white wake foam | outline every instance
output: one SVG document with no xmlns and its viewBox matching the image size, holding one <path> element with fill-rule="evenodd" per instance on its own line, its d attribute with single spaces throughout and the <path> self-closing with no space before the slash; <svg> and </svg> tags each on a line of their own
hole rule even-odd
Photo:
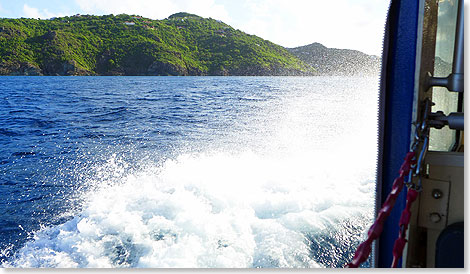
<svg viewBox="0 0 470 274">
<path fill-rule="evenodd" d="M 3 265 L 7 267 L 320 267 L 310 256 L 309 242 L 305 234 L 313 234 L 326 228 L 328 224 L 361 216 L 370 204 L 374 186 L 372 180 L 358 184 L 357 178 L 346 178 L 341 174 L 332 175 L 324 172 L 324 167 L 310 167 L 317 170 L 306 169 L 303 165 L 308 159 L 276 159 L 245 152 L 237 155 L 220 153 L 181 156 L 175 160 L 169 160 L 159 167 L 147 168 L 145 171 L 121 177 L 108 177 L 110 181 L 103 182 L 96 178 L 103 187 L 91 193 L 87 203 L 82 213 L 64 224 L 44 229 L 36 233 L 33 241 L 29 242 L 15 255 L 15 259 Z M 120 170 L 120 165 L 116 164 L 116 170 Z M 108 164 L 113 165 L 114 159 Z"/>
</svg>

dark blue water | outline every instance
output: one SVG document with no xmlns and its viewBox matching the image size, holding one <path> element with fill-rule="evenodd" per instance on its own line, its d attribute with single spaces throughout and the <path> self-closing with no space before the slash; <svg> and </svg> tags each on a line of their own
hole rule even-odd
<svg viewBox="0 0 470 274">
<path fill-rule="evenodd" d="M 80 228 L 78 217 L 93 208 L 86 200 L 97 186 L 97 182 L 106 182 L 136 174 L 150 165 L 160 167 L 172 159 L 178 162 L 181 155 L 194 155 L 216 150 L 231 153 L 247 149 L 262 153 L 282 152 L 283 157 L 294 157 L 285 163 L 294 163 L 301 154 L 297 150 L 296 143 L 303 150 L 316 148 L 319 156 L 324 147 L 318 143 L 336 138 L 339 132 L 350 134 L 351 139 L 358 138 L 348 127 L 350 116 L 347 112 L 338 114 L 334 105 L 348 97 L 360 100 L 365 96 L 349 93 L 361 86 L 373 87 L 375 82 L 355 79 L 352 85 L 341 84 L 334 78 L 244 77 L 0 77 L 0 209 L 0 261 L 5 262 L 25 255 L 15 255 L 26 243 L 39 242 L 37 232 L 51 227 L 62 231 L 60 225 L 73 223 Z M 151 266 L 142 263 L 144 255 L 137 259 L 123 259 L 119 256 L 111 265 L 138 266 Z M 257 266 L 292 266 L 288 262 L 284 265 L 278 261 L 268 263 L 257 251 L 248 258 L 260 258 Z M 314 243 L 330 242 L 336 237 L 329 230 L 323 240 L 316 240 L 311 231 L 301 232 Z M 294 105 L 309 100 L 332 106 L 330 115 L 319 106 L 317 111 L 309 105 Z M 326 266 L 340 266 L 345 257 L 341 255 L 335 260 L 317 258 L 316 262 Z M 268 206 L 250 202 L 258 219 L 263 220 Z M 319 201 L 308 209 L 321 212 L 333 206 L 335 202 Z M 367 174 L 357 180 L 362 187 L 369 187 L 373 173 L 368 164 Z M 319 115 L 339 116 L 346 120 L 330 126 Z M 361 227 L 365 224 L 348 223 L 347 218 L 327 225 L 346 224 L 346 229 Z M 323 100 L 318 100 L 332 92 L 331 83 L 338 85 L 338 96 Z M 284 174 L 301 173 L 302 181 L 309 176 L 297 166 Z M 77 265 L 66 265 L 71 267 L 94 266 L 82 257 Z M 310 248 L 310 256 L 321 258 L 320 248 Z M 58 266 L 41 261 L 32 263 L 25 259 L 32 266 Z M 119 169 L 107 170 L 110 160 L 118 162 Z M 289 202 L 282 206 L 281 215 L 290 212 Z M 234 176 L 228 176 L 227 180 L 245 173 L 241 167 Z M 190 178 L 199 176 L 211 178 L 212 171 L 205 174 L 196 174 Z M 181 173 L 193 170 L 182 164 Z M 145 252 L 133 246 L 129 252 Z M 210 262 L 207 267 L 224 265 Z M 64 249 L 70 255 L 78 251 Z M 358 214 L 369 214 L 362 208 Z M 163 258 L 159 266 L 167 266 Z M 364 205 L 374 204 L 372 199 Z M 374 113 L 372 101 L 370 113 Z M 257 170 L 263 170 L 263 162 Z M 244 186 L 249 193 L 250 186 Z M 354 232 L 357 238 L 361 233 Z M 270 182 L 277 180 L 266 178 Z M 206 157 L 197 162 L 204 162 Z"/>
<path fill-rule="evenodd" d="M 1 77 L 0 82 L 0 176 L 1 211 L 6 214 L 0 219 L 0 249 L 11 243 L 22 243 L 28 236 L 19 226 L 28 231 L 38 229 L 40 224 L 46 225 L 63 222 L 60 213 L 71 206 L 69 196 L 83 186 L 79 178 L 92 166 L 105 163 L 113 153 L 131 163 L 145 158 L 157 161 L 170 157 L 175 151 L 200 149 L 200 142 L 210 144 L 211 140 L 220 139 L 227 130 L 237 126 L 237 119 L 257 106 L 250 101 L 271 99 L 275 88 L 265 85 L 266 79 L 259 78 L 253 81 L 247 81 L 242 78 L 226 80 L 221 78 L 128 77 Z"/>
</svg>

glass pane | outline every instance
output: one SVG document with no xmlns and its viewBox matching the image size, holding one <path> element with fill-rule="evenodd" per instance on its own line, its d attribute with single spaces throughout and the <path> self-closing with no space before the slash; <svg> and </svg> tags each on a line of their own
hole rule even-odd
<svg viewBox="0 0 470 274">
<path fill-rule="evenodd" d="M 452 66 L 454 45 L 458 2 L 455 0 L 440 0 L 439 2 L 437 35 L 436 40 L 436 56 L 435 61 L 434 76 L 439 77 L 446 77 L 452 72 Z M 456 112 L 458 104 L 458 93 L 454 92 L 449 92 L 446 88 L 440 87 L 434 87 L 432 99 L 435 104 L 432 108 L 432 112 L 442 111 L 447 115 L 452 112 Z M 441 129 L 431 129 L 430 136 L 430 144 L 429 149 L 436 151 L 449 151 L 455 142 L 455 131 L 450 129 L 447 126 Z"/>
</svg>

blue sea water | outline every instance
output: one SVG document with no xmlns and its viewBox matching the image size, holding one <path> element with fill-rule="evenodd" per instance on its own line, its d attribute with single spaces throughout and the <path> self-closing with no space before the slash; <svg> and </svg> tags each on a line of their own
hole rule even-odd
<svg viewBox="0 0 470 274">
<path fill-rule="evenodd" d="M 0 77 L 0 257 L 1 267 L 326 267 L 341 267 L 349 260 L 371 222 L 374 208 L 377 112 L 377 79 L 356 77 Z"/>
</svg>

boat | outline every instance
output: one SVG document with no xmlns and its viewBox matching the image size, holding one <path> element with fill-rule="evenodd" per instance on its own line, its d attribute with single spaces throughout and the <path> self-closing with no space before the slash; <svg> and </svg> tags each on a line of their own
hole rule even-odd
<svg viewBox="0 0 470 274">
<path fill-rule="evenodd" d="M 393 188 L 407 153 L 413 153 L 413 158 L 410 164 L 411 170 L 404 180 L 406 186 L 396 198 L 394 205 L 381 229 L 372 227 L 369 231 L 369 239 L 373 230 L 383 230 L 373 243 L 370 258 L 372 267 L 387 268 L 392 266 L 408 268 L 464 268 L 464 72 L 464 15 L 463 0 L 391 0 L 385 31 L 380 85 L 377 177 L 376 210 L 378 219 L 384 211 L 383 206 L 388 204 L 387 198 Z M 402 238 L 403 246 L 403 253 L 397 251 L 396 238 Z M 410 196 L 411 191 L 417 193 L 415 202 L 411 201 Z M 409 221 L 403 221 L 402 212 L 406 215 L 408 209 Z"/>
</svg>

